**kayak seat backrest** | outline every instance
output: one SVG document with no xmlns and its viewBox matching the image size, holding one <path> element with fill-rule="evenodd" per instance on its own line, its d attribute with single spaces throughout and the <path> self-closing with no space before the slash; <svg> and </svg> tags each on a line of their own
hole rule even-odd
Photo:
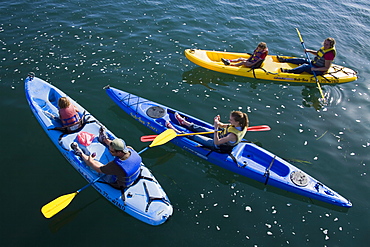
<svg viewBox="0 0 370 247">
<path fill-rule="evenodd" d="M 38 98 L 34 98 L 32 99 L 41 109 L 42 110 L 48 112 L 50 112 L 48 113 L 55 115 L 53 114 L 58 113 L 58 109 L 52 104 L 51 104 L 43 99 Z"/>
<path fill-rule="evenodd" d="M 273 155 L 265 152 L 257 146 L 253 144 L 246 144 L 244 145 L 238 145 L 240 150 L 237 150 L 238 147 L 234 148 L 233 152 L 236 159 L 241 161 L 243 163 L 245 160 L 247 167 L 252 161 L 261 166 L 261 170 L 265 171 L 270 165 L 273 159 Z M 290 175 L 290 170 L 288 166 L 282 162 L 280 158 L 277 157 L 274 161 L 270 169 L 270 172 L 273 172 L 280 176 L 284 177 Z"/>
<path fill-rule="evenodd" d="M 251 67 L 253 69 L 261 68 L 264 61 L 265 60 L 262 60 L 260 61 Z"/>
<path fill-rule="evenodd" d="M 40 108 L 41 110 L 39 115 L 40 115 L 47 126 L 52 125 L 57 126 L 61 126 L 61 122 L 59 118 L 58 111 L 57 107 L 56 107 L 49 102 L 50 101 L 45 101 L 44 99 L 36 98 L 32 98 L 32 101 L 36 103 Z"/>
<path fill-rule="evenodd" d="M 60 93 L 55 90 L 56 89 L 51 88 L 49 92 L 48 98 L 49 102 L 55 106 L 56 107 L 58 107 L 58 102 L 59 98 L 63 97 L 62 96 Z"/>
</svg>

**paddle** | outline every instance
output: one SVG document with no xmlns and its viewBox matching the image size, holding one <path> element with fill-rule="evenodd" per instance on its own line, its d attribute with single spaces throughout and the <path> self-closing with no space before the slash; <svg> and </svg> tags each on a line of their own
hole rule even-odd
<svg viewBox="0 0 370 247">
<path fill-rule="evenodd" d="M 61 196 L 57 198 L 45 205 L 41 208 L 41 211 L 45 218 L 50 218 L 68 206 L 77 194 L 99 180 L 99 179 L 105 175 L 101 176 L 100 176 L 91 182 L 75 192 Z"/>
<path fill-rule="evenodd" d="M 307 52 L 306 53 L 306 48 L 302 37 L 300 32 L 298 28 L 296 28 L 296 30 L 298 34 L 300 41 L 305 52 L 306 57 L 311 67 L 313 67 L 309 56 Z M 315 71 L 312 71 L 313 74 L 315 78 L 318 88 L 323 99 L 325 102 L 325 98 L 321 88 L 320 84 L 316 75 Z"/>
<path fill-rule="evenodd" d="M 91 182 L 75 192 L 69 194 L 63 195 L 57 198 L 45 205 L 41 208 L 41 211 L 45 218 L 50 218 L 68 206 L 77 194 L 78 194 L 82 191 L 96 182 L 105 175 L 103 174 Z M 156 137 L 152 143 L 147 147 L 137 153 L 140 154 L 147 150 L 148 148 L 156 146 L 161 145 L 167 142 L 167 138 L 171 138 L 171 133 L 168 133 L 171 131 L 165 131 Z M 172 138 L 176 137 L 176 133 L 172 130 L 173 131 L 175 136 Z"/>
<path fill-rule="evenodd" d="M 168 139 L 166 142 L 167 142 L 175 138 L 175 137 L 182 136 L 194 135 L 211 134 L 215 132 L 211 131 L 213 132 L 198 132 L 194 133 L 178 134 L 177 135 L 175 131 L 170 131 L 166 134 L 169 136 L 163 137 Z M 267 131 L 272 129 L 267 125 L 261 125 L 259 126 L 254 126 L 248 127 L 248 131 Z M 146 136 L 142 136 L 141 139 L 142 142 L 146 142 L 153 141 L 159 135 L 148 135 Z M 166 132 L 167 131 L 171 129 L 169 129 L 161 134 L 167 133 Z"/>
</svg>

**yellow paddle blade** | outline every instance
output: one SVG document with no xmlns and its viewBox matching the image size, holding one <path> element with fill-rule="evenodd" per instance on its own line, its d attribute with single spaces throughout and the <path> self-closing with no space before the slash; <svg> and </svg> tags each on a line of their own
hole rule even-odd
<svg viewBox="0 0 370 247">
<path fill-rule="evenodd" d="M 177 133 L 172 129 L 167 129 L 167 130 L 158 135 L 149 146 L 150 147 L 161 145 L 166 143 L 170 141 L 176 137 L 177 135 Z"/>
<path fill-rule="evenodd" d="M 296 28 L 296 32 L 297 31 L 301 44 L 303 41 L 303 39 L 300 32 L 298 28 Z"/>
<path fill-rule="evenodd" d="M 50 218 L 62 210 L 70 204 L 70 203 L 78 193 L 79 192 L 76 192 L 61 196 L 55 199 L 42 207 L 41 211 L 45 218 Z"/>
</svg>

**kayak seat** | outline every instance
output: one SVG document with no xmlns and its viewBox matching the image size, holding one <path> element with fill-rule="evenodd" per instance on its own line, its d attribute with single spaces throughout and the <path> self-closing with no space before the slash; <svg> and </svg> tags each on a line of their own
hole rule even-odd
<svg viewBox="0 0 370 247">
<path fill-rule="evenodd" d="M 43 100 L 45 99 L 36 98 L 32 98 L 33 101 L 41 108 L 41 112 L 50 120 L 50 125 L 61 126 L 62 124 L 59 118 L 58 113 L 58 108 L 56 107 L 48 101 Z"/>
<path fill-rule="evenodd" d="M 261 69 L 262 70 L 266 73 L 268 73 L 262 66 L 262 65 L 264 61 L 265 60 L 262 60 L 260 61 L 253 66 L 251 67 L 249 71 L 246 72 L 248 72 L 252 71 L 253 73 L 253 77 L 257 79 L 258 79 L 256 76 L 255 70 L 257 69 Z"/>
<path fill-rule="evenodd" d="M 264 59 L 260 61 L 251 67 L 249 68 L 254 69 L 262 68 L 263 63 L 265 60 Z"/>
<path fill-rule="evenodd" d="M 86 112 L 82 113 L 84 114 L 80 114 L 80 121 L 79 121 L 75 124 L 71 126 L 65 126 L 57 125 L 53 128 L 47 129 L 50 130 L 57 130 L 62 132 L 62 135 L 67 134 L 75 133 L 81 131 L 85 126 L 87 124 L 96 122 L 96 120 L 89 120 L 91 115 L 90 114 L 86 114 Z"/>
<path fill-rule="evenodd" d="M 63 96 L 54 89 L 52 87 L 49 92 L 48 98 L 49 102 L 55 106 L 56 107 L 58 107 L 58 102 L 59 98 L 60 98 Z"/>
<path fill-rule="evenodd" d="M 37 103 L 37 104 L 43 111 L 47 111 L 48 112 L 56 117 L 58 117 L 58 108 L 54 105 L 49 102 L 50 101 L 45 101 L 44 99 L 36 98 L 32 98 L 33 101 Z"/>
</svg>

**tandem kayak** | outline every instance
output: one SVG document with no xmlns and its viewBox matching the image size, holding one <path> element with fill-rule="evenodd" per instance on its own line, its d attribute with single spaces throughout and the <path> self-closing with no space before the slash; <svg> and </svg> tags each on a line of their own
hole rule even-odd
<svg viewBox="0 0 370 247">
<path fill-rule="evenodd" d="M 286 73 L 281 73 L 281 68 L 290 69 L 297 67 L 298 65 L 287 63 L 279 63 L 275 55 L 268 55 L 260 68 L 253 69 L 242 66 L 237 67 L 231 66 L 226 66 L 221 60 L 221 58 L 230 59 L 244 58 L 248 59 L 251 55 L 247 53 L 240 53 L 216 51 L 193 49 L 186 49 L 184 53 L 187 58 L 192 62 L 200 66 L 215 71 L 240 76 L 266 80 L 277 81 L 301 83 L 316 83 L 315 76 L 307 73 L 298 74 Z M 333 64 L 326 74 L 317 77 L 319 84 L 336 84 L 349 82 L 357 80 L 357 74 L 354 70 L 338 65 Z M 294 57 L 281 56 L 285 58 L 292 58 Z"/>
<path fill-rule="evenodd" d="M 199 144 L 190 139 L 186 136 L 179 136 L 170 141 L 185 150 L 214 164 L 241 175 L 275 187 L 301 195 L 328 203 L 344 207 L 351 207 L 352 203 L 348 200 L 322 183 L 298 168 L 268 151 L 256 145 L 245 140 L 237 145 L 233 150 L 230 155 L 216 152 L 199 146 Z M 179 125 L 173 114 L 177 112 L 184 117 L 190 122 L 213 129 L 213 125 L 184 113 L 146 99 L 112 87 L 107 86 L 105 89 L 109 97 L 121 108 L 132 117 L 150 129 L 157 133 L 161 133 L 166 130 L 165 123 L 169 121 L 179 130 L 189 133 L 191 132 Z"/>
<path fill-rule="evenodd" d="M 151 225 L 158 225 L 163 223 L 173 214 L 173 209 L 166 194 L 156 179 L 147 167 L 141 164 L 141 174 L 134 184 L 123 191 L 111 187 L 108 183 L 112 177 L 108 175 L 98 178 L 102 175 L 88 167 L 80 157 L 75 155 L 74 151 L 70 147 L 72 142 L 77 142 L 85 153 L 96 154 L 95 159 L 105 164 L 114 158 L 110 153 L 108 147 L 102 144 L 98 140 L 100 126 L 104 126 L 85 109 L 57 88 L 41 79 L 31 75 L 26 78 L 25 83 L 25 89 L 26 97 L 32 111 L 46 133 L 62 154 L 69 162 L 89 183 L 93 182 L 92 186 L 102 195 L 121 210 L 138 219 Z M 57 128 L 62 126 L 58 114 L 58 99 L 63 96 L 68 97 L 72 103 L 77 107 L 80 113 L 84 113 L 85 123 L 73 133 L 69 134 L 64 134 Z M 105 128 L 110 139 L 116 138 L 114 134 Z"/>
</svg>

